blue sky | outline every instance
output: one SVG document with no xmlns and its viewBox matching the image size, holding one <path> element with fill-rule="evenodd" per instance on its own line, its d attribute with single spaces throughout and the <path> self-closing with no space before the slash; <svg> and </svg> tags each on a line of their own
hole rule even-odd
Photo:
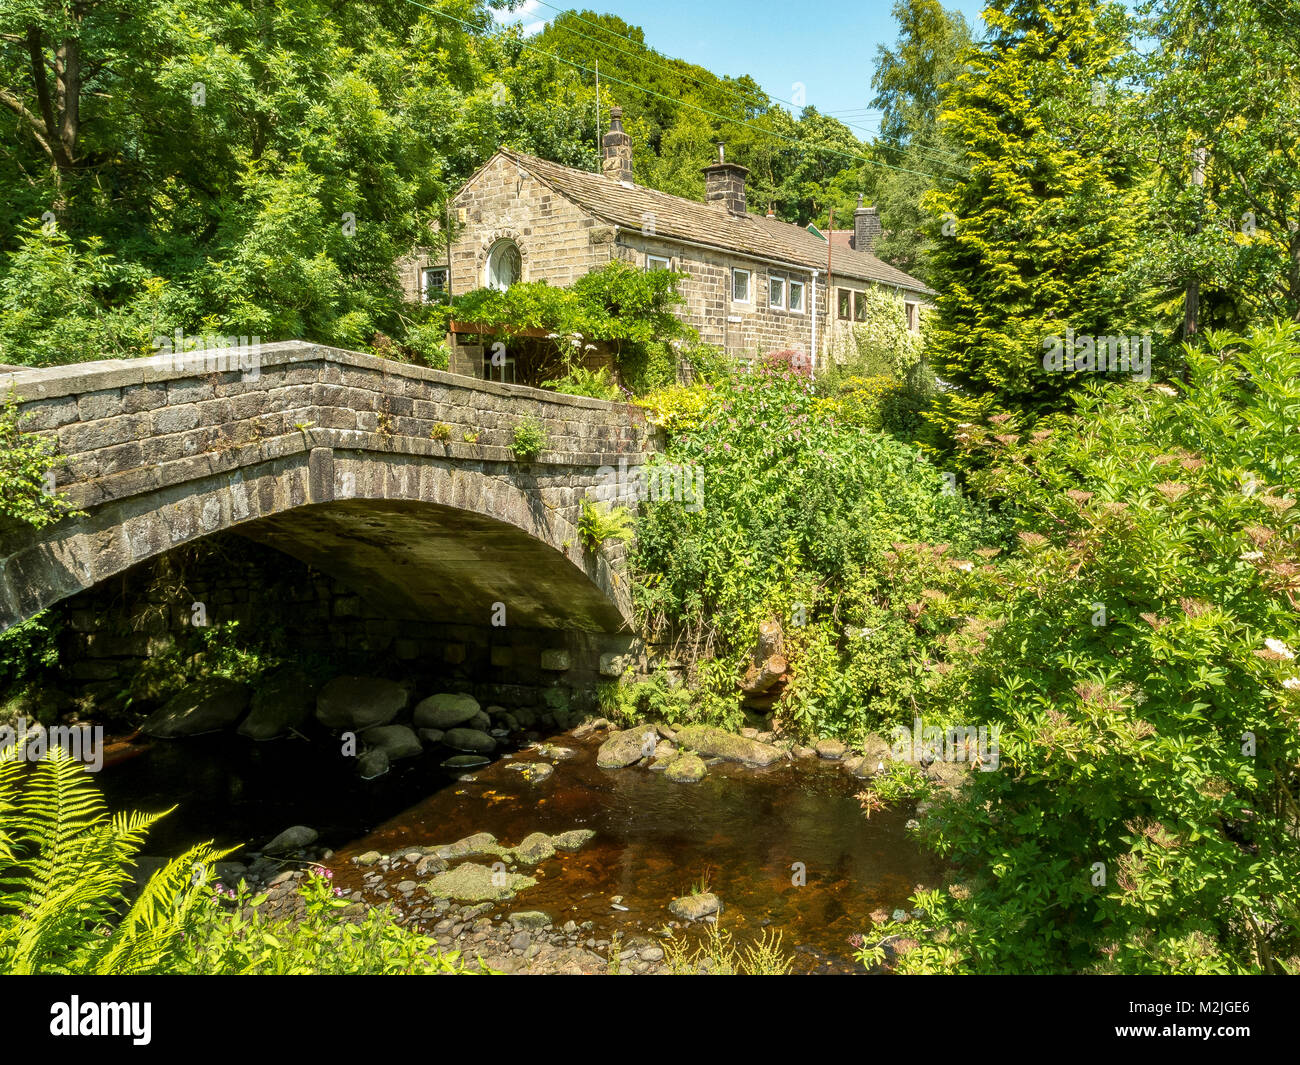
<svg viewBox="0 0 1300 1065">
<path fill-rule="evenodd" d="M 658 52 L 696 63 L 722 75 L 751 75 L 771 97 L 791 101 L 800 82 L 807 103 L 852 125 L 863 139 L 875 132 L 878 116 L 866 109 L 873 95 L 869 85 L 878 44 L 892 45 L 898 36 L 890 0 L 824 0 L 807 6 L 745 3 L 733 0 L 595 0 L 566 5 L 563 0 L 530 0 L 504 20 L 535 28 L 555 17 L 558 9 L 590 10 L 614 14 L 644 30 L 647 44 Z M 945 0 L 945 8 L 962 12 L 978 34 L 984 0 Z"/>
</svg>

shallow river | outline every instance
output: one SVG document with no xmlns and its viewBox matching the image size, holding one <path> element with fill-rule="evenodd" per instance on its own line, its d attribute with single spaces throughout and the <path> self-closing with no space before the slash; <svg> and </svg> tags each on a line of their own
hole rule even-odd
<svg viewBox="0 0 1300 1065">
<path fill-rule="evenodd" d="M 722 925 L 743 942 L 767 926 L 779 930 L 802 971 L 851 971 L 851 934 L 865 930 L 870 911 L 904 906 L 915 885 L 935 883 L 940 868 L 904 831 L 910 808 L 877 812 L 868 821 L 852 794 L 863 786 L 837 764 L 802 761 L 755 769 L 719 763 L 700 784 L 675 783 L 643 768 L 601 770 L 594 765 L 596 742 L 555 735 L 551 742 L 574 749 L 576 757 L 555 763 L 555 776 L 536 786 L 508 767 L 512 761 L 537 761 L 535 750 L 518 750 L 468 774 L 443 771 L 439 763 L 452 752 L 428 752 L 377 781 L 362 782 L 331 745 L 293 740 L 254 744 L 235 736 L 221 735 L 152 745 L 145 753 L 99 774 L 113 809 L 180 807 L 157 828 L 146 850 L 160 855 L 201 839 L 258 845 L 289 824 L 310 824 L 337 853 L 331 862 L 338 886 L 360 888 L 362 870 L 347 859 L 369 850 L 386 851 L 445 843 L 485 830 L 510 845 L 532 832 L 594 828 L 596 837 L 576 853 L 561 853 L 533 873 L 540 881 L 498 910 L 545 910 L 557 923 L 593 921 L 595 935 L 652 933 L 671 919 L 666 905 L 704 879 L 723 901 Z"/>
</svg>

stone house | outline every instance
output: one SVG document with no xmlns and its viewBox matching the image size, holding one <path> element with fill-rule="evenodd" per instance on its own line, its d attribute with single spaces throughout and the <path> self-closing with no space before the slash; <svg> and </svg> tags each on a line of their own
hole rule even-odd
<svg viewBox="0 0 1300 1065">
<path fill-rule="evenodd" d="M 446 251 L 416 253 L 400 264 L 408 299 L 442 298 L 484 286 L 505 287 L 516 281 L 542 280 L 561 287 L 617 257 L 644 269 L 673 269 L 690 275 L 679 287 L 685 302 L 680 313 L 706 343 L 717 345 L 742 361 L 785 349 L 814 354 L 813 372 L 831 350 L 835 333 L 865 319 L 865 291 L 877 287 L 898 294 L 898 312 L 909 331 L 919 332 L 921 311 L 934 294 L 921 282 L 875 257 L 870 248 L 881 227 L 874 208 L 858 206 L 851 240 L 830 242 L 820 232 L 747 211 L 745 167 L 727 160 L 721 144 L 717 161 L 705 169 L 706 195 L 703 203 L 634 184 L 632 144 L 615 106 L 603 144 L 603 172 L 596 175 L 502 147 L 466 183 L 449 205 L 449 219 L 454 237 Z M 452 371 L 480 376 L 497 376 L 479 348 L 452 343 Z"/>
</svg>

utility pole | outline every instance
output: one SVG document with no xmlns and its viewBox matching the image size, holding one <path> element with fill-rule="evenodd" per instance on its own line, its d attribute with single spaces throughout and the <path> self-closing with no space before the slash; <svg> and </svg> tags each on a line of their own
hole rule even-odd
<svg viewBox="0 0 1300 1065">
<path fill-rule="evenodd" d="M 1183 336 L 1185 341 L 1190 341 L 1198 331 L 1199 323 L 1199 279 L 1194 276 L 1188 280 L 1185 296 L 1185 310 Z M 1207 148 L 1198 145 L 1193 152 L 1192 183 L 1194 187 L 1203 190 L 1205 181 L 1205 171 L 1207 159 Z M 1202 230 L 1202 221 L 1204 210 L 1204 197 L 1202 191 L 1201 200 L 1193 232 L 1198 235 Z"/>
</svg>

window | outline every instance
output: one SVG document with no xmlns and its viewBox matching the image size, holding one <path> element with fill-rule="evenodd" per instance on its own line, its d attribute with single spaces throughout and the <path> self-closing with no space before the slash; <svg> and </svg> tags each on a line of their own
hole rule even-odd
<svg viewBox="0 0 1300 1065">
<path fill-rule="evenodd" d="M 854 291 L 854 320 L 858 322 L 864 322 L 867 318 L 867 309 L 866 294 L 863 292 Z"/>
<path fill-rule="evenodd" d="M 804 292 L 805 282 L 790 279 L 788 283 L 788 309 L 794 313 L 803 313 L 804 309 Z"/>
<path fill-rule="evenodd" d="M 777 276 L 770 276 L 769 281 L 769 307 L 776 309 L 785 309 L 785 288 L 786 282 L 784 278 Z"/>
<path fill-rule="evenodd" d="M 511 240 L 501 240 L 492 246 L 487 259 L 486 278 L 486 287 L 503 291 L 520 279 L 522 269 L 521 256 L 518 248 Z"/>
<path fill-rule="evenodd" d="M 732 269 L 732 301 L 746 303 L 750 302 L 749 288 L 750 284 L 750 270 Z"/>
<path fill-rule="evenodd" d="M 911 301 L 905 301 L 906 324 L 907 328 L 910 333 L 919 333 L 919 307 L 918 303 Z"/>
<path fill-rule="evenodd" d="M 420 292 L 422 303 L 440 302 L 447 292 L 448 269 L 444 267 L 426 267 L 420 270 Z"/>
<path fill-rule="evenodd" d="M 671 270 L 671 258 L 648 254 L 646 255 L 646 271 L 661 270 Z"/>
<path fill-rule="evenodd" d="M 852 295 L 849 289 L 837 289 L 838 315 L 838 319 L 847 320 L 851 318 L 851 305 Z"/>
</svg>

